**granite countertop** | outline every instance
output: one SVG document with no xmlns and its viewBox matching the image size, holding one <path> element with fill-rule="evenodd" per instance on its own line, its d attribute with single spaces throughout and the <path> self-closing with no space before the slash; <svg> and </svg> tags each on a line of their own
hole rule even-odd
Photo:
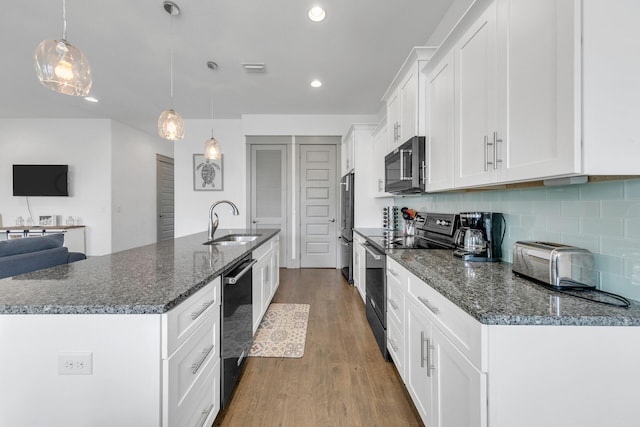
<svg viewBox="0 0 640 427">
<path fill-rule="evenodd" d="M 278 234 L 279 230 L 273 229 L 248 230 L 244 229 L 229 229 L 216 231 L 216 238 L 229 234 L 261 234 L 258 239 L 247 244 L 222 246 L 202 245 L 208 239 L 205 232 L 110 254 L 0 280 L 0 314 L 156 314 L 166 312 L 193 294 L 242 258 Z"/>
<path fill-rule="evenodd" d="M 632 300 L 630 308 L 619 308 L 587 301 L 551 290 L 529 280 L 517 277 L 513 274 L 510 263 L 484 263 L 464 261 L 453 256 L 451 250 L 441 249 L 387 249 L 386 254 L 481 323 L 489 325 L 545 325 L 640 326 L 640 303 Z M 359 228 L 353 231 L 365 237 L 381 236 L 384 230 L 380 228 Z"/>
<path fill-rule="evenodd" d="M 453 256 L 451 250 L 393 249 L 387 251 L 387 255 L 399 263 L 463 310 L 483 324 L 492 325 L 568 325 L 591 326 L 640 326 L 640 303 L 633 301 L 629 308 L 618 308 L 587 301 L 547 289 L 538 284 L 514 275 L 510 263 L 484 263 L 464 261 Z"/>
</svg>

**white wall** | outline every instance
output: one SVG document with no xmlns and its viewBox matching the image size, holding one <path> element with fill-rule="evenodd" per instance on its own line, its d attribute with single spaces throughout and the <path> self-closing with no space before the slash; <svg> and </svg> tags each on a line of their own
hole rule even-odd
<svg viewBox="0 0 640 427">
<path fill-rule="evenodd" d="M 243 115 L 241 119 L 199 120 L 185 120 L 185 139 L 175 144 L 174 153 L 175 164 L 176 224 L 175 233 L 177 237 L 207 230 L 208 209 L 213 202 L 226 199 L 234 202 L 240 210 L 240 216 L 232 216 L 230 208 L 223 206 L 216 208 L 221 228 L 246 228 L 248 215 L 247 196 L 246 143 L 245 136 L 252 135 L 341 136 L 345 134 L 353 123 L 375 123 L 376 115 Z M 214 135 L 221 145 L 223 154 L 224 184 L 224 191 L 193 191 L 193 153 L 203 153 L 205 141 L 210 137 L 213 124 Z"/>
<path fill-rule="evenodd" d="M 124 249 L 156 242 L 156 171 L 155 166 L 156 152 L 171 157 L 173 152 L 173 143 L 151 136 L 109 119 L 1 119 L 0 125 L 0 218 L 2 226 L 13 226 L 17 216 L 28 217 L 26 197 L 12 197 L 12 165 L 20 163 L 35 164 L 69 164 L 70 197 L 30 197 L 29 201 L 36 224 L 38 215 L 50 214 L 59 215 L 63 221 L 69 216 L 79 219 L 79 223 L 86 226 L 86 253 L 90 256 L 101 255 Z"/>
<path fill-rule="evenodd" d="M 209 206 L 217 200 L 229 200 L 236 204 L 240 212 L 240 216 L 233 216 L 230 207 L 226 205 L 218 206 L 215 211 L 220 219 L 220 228 L 245 228 L 247 215 L 246 198 L 246 164 L 245 139 L 242 133 L 242 124 L 240 119 L 213 120 L 185 120 L 185 136 L 183 140 L 175 143 L 174 148 L 175 200 L 175 236 L 179 237 L 207 230 Z M 213 125 L 214 136 L 220 143 L 223 155 L 223 191 L 195 191 L 193 185 L 193 154 L 204 154 L 204 143 L 210 138 Z"/>
<path fill-rule="evenodd" d="M 12 191 L 12 164 L 69 164 L 70 197 L 29 197 L 31 211 L 36 222 L 39 215 L 51 214 L 58 215 L 63 219 L 69 216 L 80 219 L 80 223 L 87 226 L 86 233 L 87 255 L 97 255 L 109 253 L 111 249 L 111 130 L 110 119 L 0 119 L 0 204 L 0 214 L 3 227 L 15 225 L 16 217 L 21 216 L 26 219 L 29 215 L 25 197 L 14 197 Z"/>
<path fill-rule="evenodd" d="M 157 241 L 156 153 L 173 158 L 173 148 L 176 143 L 162 139 L 158 136 L 152 136 L 117 122 L 112 122 L 111 135 L 111 152 L 112 156 L 111 169 L 112 194 L 111 211 L 112 223 L 111 248 L 112 252 L 153 243 Z"/>
</svg>

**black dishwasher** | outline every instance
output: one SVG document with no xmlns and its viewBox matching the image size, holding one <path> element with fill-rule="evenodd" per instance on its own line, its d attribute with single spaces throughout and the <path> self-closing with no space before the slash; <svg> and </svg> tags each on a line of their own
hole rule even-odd
<svg viewBox="0 0 640 427">
<path fill-rule="evenodd" d="M 222 310 L 222 381 L 221 406 L 223 409 L 227 405 L 244 365 L 244 360 L 249 353 L 253 338 L 252 327 L 252 267 L 256 262 L 250 254 L 237 263 L 222 275 L 222 281 L 223 285 L 222 294 L 223 305 Z"/>
</svg>

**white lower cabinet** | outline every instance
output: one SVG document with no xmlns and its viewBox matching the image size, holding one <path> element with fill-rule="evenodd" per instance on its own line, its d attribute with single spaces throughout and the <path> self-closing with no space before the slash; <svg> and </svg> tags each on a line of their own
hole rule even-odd
<svg viewBox="0 0 640 427">
<path fill-rule="evenodd" d="M 221 280 L 220 276 L 172 310 L 162 315 L 162 427 L 200 426 L 212 423 L 220 409 L 220 304 Z"/>
<path fill-rule="evenodd" d="M 431 333 L 431 323 L 423 313 L 423 308 L 416 305 L 413 301 L 409 301 L 406 307 L 406 324 L 407 328 L 406 341 L 406 357 L 407 363 L 405 367 L 405 383 L 416 407 L 425 425 L 431 425 L 430 419 L 433 383 L 429 366 L 430 360 L 427 359 L 427 352 L 431 352 L 429 348 Z"/>
<path fill-rule="evenodd" d="M 387 346 L 388 350 L 400 376 L 406 381 L 405 377 L 406 373 L 405 368 L 405 338 L 406 334 L 405 329 L 405 299 L 407 283 L 406 282 L 406 276 L 402 273 L 406 271 L 393 260 L 387 257 L 387 269 L 386 273 L 387 291 Z"/>
<path fill-rule="evenodd" d="M 265 243 L 253 252 L 253 257 L 257 262 L 252 269 L 252 307 L 253 333 L 255 333 L 276 291 L 279 284 L 279 257 L 280 253 L 279 240 L 279 236 L 275 236 L 269 241 Z"/>
<path fill-rule="evenodd" d="M 640 370 L 637 366 L 640 357 L 640 327 L 622 326 L 483 325 L 391 258 L 387 256 L 388 312 L 388 347 L 423 422 L 429 427 L 534 427 L 543 426 L 564 427 L 637 426 L 640 412 L 637 402 L 637 386 L 640 382 Z M 397 291 L 404 292 L 404 335 L 400 334 L 398 316 L 393 307 L 401 300 Z"/>
<path fill-rule="evenodd" d="M 480 371 L 461 353 L 441 331 L 438 327 L 432 326 L 430 341 L 426 351 L 430 351 L 429 358 L 433 368 L 431 373 L 432 391 L 431 426 L 437 427 L 457 426 L 478 427 L 487 426 L 487 374 Z"/>
<path fill-rule="evenodd" d="M 469 427 L 487 427 L 487 374 L 481 370 L 482 343 L 474 338 L 483 336 L 480 324 L 393 260 L 388 258 L 387 267 L 388 303 L 388 342 L 393 359 L 413 401 L 425 425 L 432 427 L 462 426 Z M 404 338 L 397 330 L 398 321 L 404 324 Z M 405 357 L 393 358 L 394 353 Z"/>
<path fill-rule="evenodd" d="M 366 250 L 364 247 L 365 239 L 356 233 L 354 233 L 353 246 L 353 277 L 354 285 L 358 291 L 364 303 L 366 300 Z"/>
</svg>

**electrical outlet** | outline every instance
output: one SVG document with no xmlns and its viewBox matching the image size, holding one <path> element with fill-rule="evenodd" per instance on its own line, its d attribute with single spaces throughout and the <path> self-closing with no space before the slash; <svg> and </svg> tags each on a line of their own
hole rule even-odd
<svg viewBox="0 0 640 427">
<path fill-rule="evenodd" d="M 58 375 L 92 375 L 92 352 L 84 352 L 66 353 L 60 352 L 58 358 Z"/>
</svg>

